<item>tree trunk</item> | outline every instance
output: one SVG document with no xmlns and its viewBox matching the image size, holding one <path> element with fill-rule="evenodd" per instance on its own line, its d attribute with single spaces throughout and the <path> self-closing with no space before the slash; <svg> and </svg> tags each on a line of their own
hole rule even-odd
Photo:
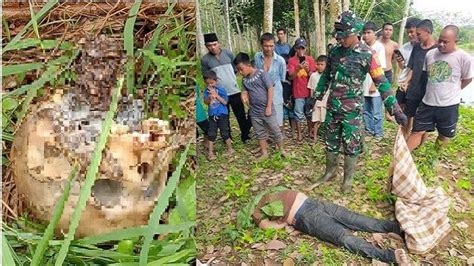
<svg viewBox="0 0 474 266">
<path fill-rule="evenodd" d="M 229 9 L 229 0 L 225 0 L 224 3 L 224 10 L 225 24 L 225 28 L 227 39 L 227 45 L 230 50 L 232 50 L 231 30 L 230 24 Z"/>
<path fill-rule="evenodd" d="M 299 4 L 298 0 L 294 0 L 294 10 L 295 28 L 295 32 L 296 38 L 299 38 L 300 36 L 300 28 L 299 11 Z"/>
<path fill-rule="evenodd" d="M 324 0 L 320 0 L 320 20 L 321 21 L 320 26 L 321 35 L 320 36 L 321 40 L 322 52 L 324 52 L 326 55 L 328 51 L 326 51 L 327 46 L 326 45 L 326 1 Z M 319 1 L 319 0 L 315 0 L 315 1 Z"/>
<path fill-rule="evenodd" d="M 241 33 L 240 27 L 239 25 L 236 17 L 234 17 L 234 22 L 236 26 L 237 31 L 239 38 L 243 38 L 242 31 Z M 236 42 L 236 47 L 239 51 L 242 50 L 242 42 Z"/>
<path fill-rule="evenodd" d="M 346 11 L 349 10 L 350 6 L 350 0 L 343 0 L 342 7 L 342 11 Z"/>
<path fill-rule="evenodd" d="M 213 31 L 213 32 L 217 34 L 216 22 L 215 18 L 214 7 L 212 7 L 210 12 L 211 14 L 210 13 L 211 20 Z M 210 31 L 211 29 L 209 28 L 208 30 Z"/>
<path fill-rule="evenodd" d="M 196 1 L 195 6 L 196 26 L 196 30 L 197 40 L 199 55 L 202 56 L 206 54 L 206 49 L 204 44 L 204 40 L 202 28 L 200 12 L 199 1 Z"/>
<path fill-rule="evenodd" d="M 323 37 L 324 38 L 323 34 L 324 34 L 321 30 L 321 25 L 320 6 L 320 0 L 313 0 L 313 6 L 314 14 L 315 26 L 316 46 L 316 54 L 319 55 L 323 53 L 323 48 L 321 47 L 322 41 Z"/>
<path fill-rule="evenodd" d="M 203 19 L 205 23 L 205 30 L 208 31 L 209 31 L 209 17 L 207 11 L 208 7 L 207 6 L 207 0 L 204 0 L 203 6 L 199 9 L 203 11 Z"/>
<path fill-rule="evenodd" d="M 403 19 L 400 25 L 400 29 L 398 43 L 399 47 L 401 47 L 403 43 L 405 26 L 409 12 L 409 5 L 410 7 L 411 0 L 406 0 L 404 10 Z"/>
<path fill-rule="evenodd" d="M 273 15 L 273 0 L 264 0 L 264 6 L 263 25 L 263 32 L 267 32 L 272 33 Z"/>
<path fill-rule="evenodd" d="M 331 33 L 334 29 L 334 24 L 337 18 L 340 14 L 341 13 L 339 9 L 340 0 L 329 0 L 329 13 L 330 31 Z"/>
</svg>

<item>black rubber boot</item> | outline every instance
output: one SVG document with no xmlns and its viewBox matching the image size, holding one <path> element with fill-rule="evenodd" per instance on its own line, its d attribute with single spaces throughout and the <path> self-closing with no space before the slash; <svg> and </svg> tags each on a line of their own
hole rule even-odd
<svg viewBox="0 0 474 266">
<path fill-rule="evenodd" d="M 346 155 L 344 158 L 344 179 L 342 187 L 342 192 L 346 193 L 351 191 L 352 189 L 352 184 L 356 166 L 357 160 L 357 156 L 353 157 Z"/>
<path fill-rule="evenodd" d="M 338 164 L 338 160 L 339 154 L 326 151 L 326 167 L 325 174 L 317 180 L 317 183 L 322 183 L 327 182 L 334 178 L 336 176 Z"/>
</svg>

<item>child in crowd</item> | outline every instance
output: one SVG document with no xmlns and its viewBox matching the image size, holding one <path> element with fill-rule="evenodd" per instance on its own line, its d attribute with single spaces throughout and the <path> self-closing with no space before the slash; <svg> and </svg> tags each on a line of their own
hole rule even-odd
<svg viewBox="0 0 474 266">
<path fill-rule="evenodd" d="M 217 86 L 217 76 L 215 72 L 211 70 L 204 74 L 204 78 L 206 85 L 206 89 L 204 92 L 204 101 L 208 106 L 209 125 L 208 130 L 208 159 L 213 161 L 216 157 L 214 153 L 213 146 L 217 136 L 217 131 L 219 130 L 222 138 L 227 146 L 227 154 L 229 155 L 234 152 L 230 137 L 230 128 L 228 116 L 228 110 L 226 106 L 228 99 L 225 89 Z"/>
<path fill-rule="evenodd" d="M 313 126 L 310 133 L 310 137 L 316 140 L 320 126 L 325 121 L 326 113 L 326 107 L 329 94 L 329 90 L 328 90 L 321 101 L 316 101 L 316 102 L 313 108 L 312 116 L 312 120 Z M 308 87 L 311 91 L 312 96 L 314 91 L 318 83 L 321 75 L 324 71 L 326 67 L 327 56 L 321 54 L 316 61 L 316 69 L 317 71 L 311 74 L 310 79 L 308 83 Z"/>
<path fill-rule="evenodd" d="M 259 141 L 260 151 L 261 153 L 260 160 L 268 158 L 268 146 L 267 139 L 270 137 L 280 151 L 282 155 L 284 154 L 283 149 L 283 136 L 277 120 L 274 106 L 272 102 L 273 96 L 273 82 L 267 73 L 260 69 L 253 67 L 247 54 L 243 53 L 239 53 L 235 58 L 233 62 L 240 74 L 244 77 L 242 82 L 243 84 L 242 98 L 244 102 L 249 104 L 250 108 L 249 112 L 252 125 L 255 130 L 256 136 Z"/>
</svg>

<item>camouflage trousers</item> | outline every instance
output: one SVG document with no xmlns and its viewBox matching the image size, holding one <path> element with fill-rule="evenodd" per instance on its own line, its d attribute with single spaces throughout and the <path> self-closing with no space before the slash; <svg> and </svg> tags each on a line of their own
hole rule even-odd
<svg viewBox="0 0 474 266">
<path fill-rule="evenodd" d="M 362 151 L 363 145 L 363 117 L 361 111 L 356 111 L 344 113 L 336 112 L 332 112 L 328 110 L 326 115 L 325 126 L 325 138 L 326 148 L 328 152 L 339 153 L 342 143 L 344 155 L 355 156 L 359 155 Z"/>
</svg>

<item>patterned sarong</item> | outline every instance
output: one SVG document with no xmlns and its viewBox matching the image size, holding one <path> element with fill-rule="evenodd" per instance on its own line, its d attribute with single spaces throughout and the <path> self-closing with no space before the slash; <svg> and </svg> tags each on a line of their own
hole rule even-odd
<svg viewBox="0 0 474 266">
<path fill-rule="evenodd" d="M 398 197 L 395 206 L 395 215 L 405 233 L 405 238 L 408 250 L 412 253 L 417 254 L 422 254 L 428 252 L 435 246 L 449 233 L 451 229 L 447 215 L 448 213 L 450 198 L 446 195 L 441 187 L 433 188 L 427 188 L 424 183 L 418 172 L 400 128 L 395 141 L 393 159 L 390 171 L 393 175 L 392 184 L 392 193 Z"/>
</svg>

